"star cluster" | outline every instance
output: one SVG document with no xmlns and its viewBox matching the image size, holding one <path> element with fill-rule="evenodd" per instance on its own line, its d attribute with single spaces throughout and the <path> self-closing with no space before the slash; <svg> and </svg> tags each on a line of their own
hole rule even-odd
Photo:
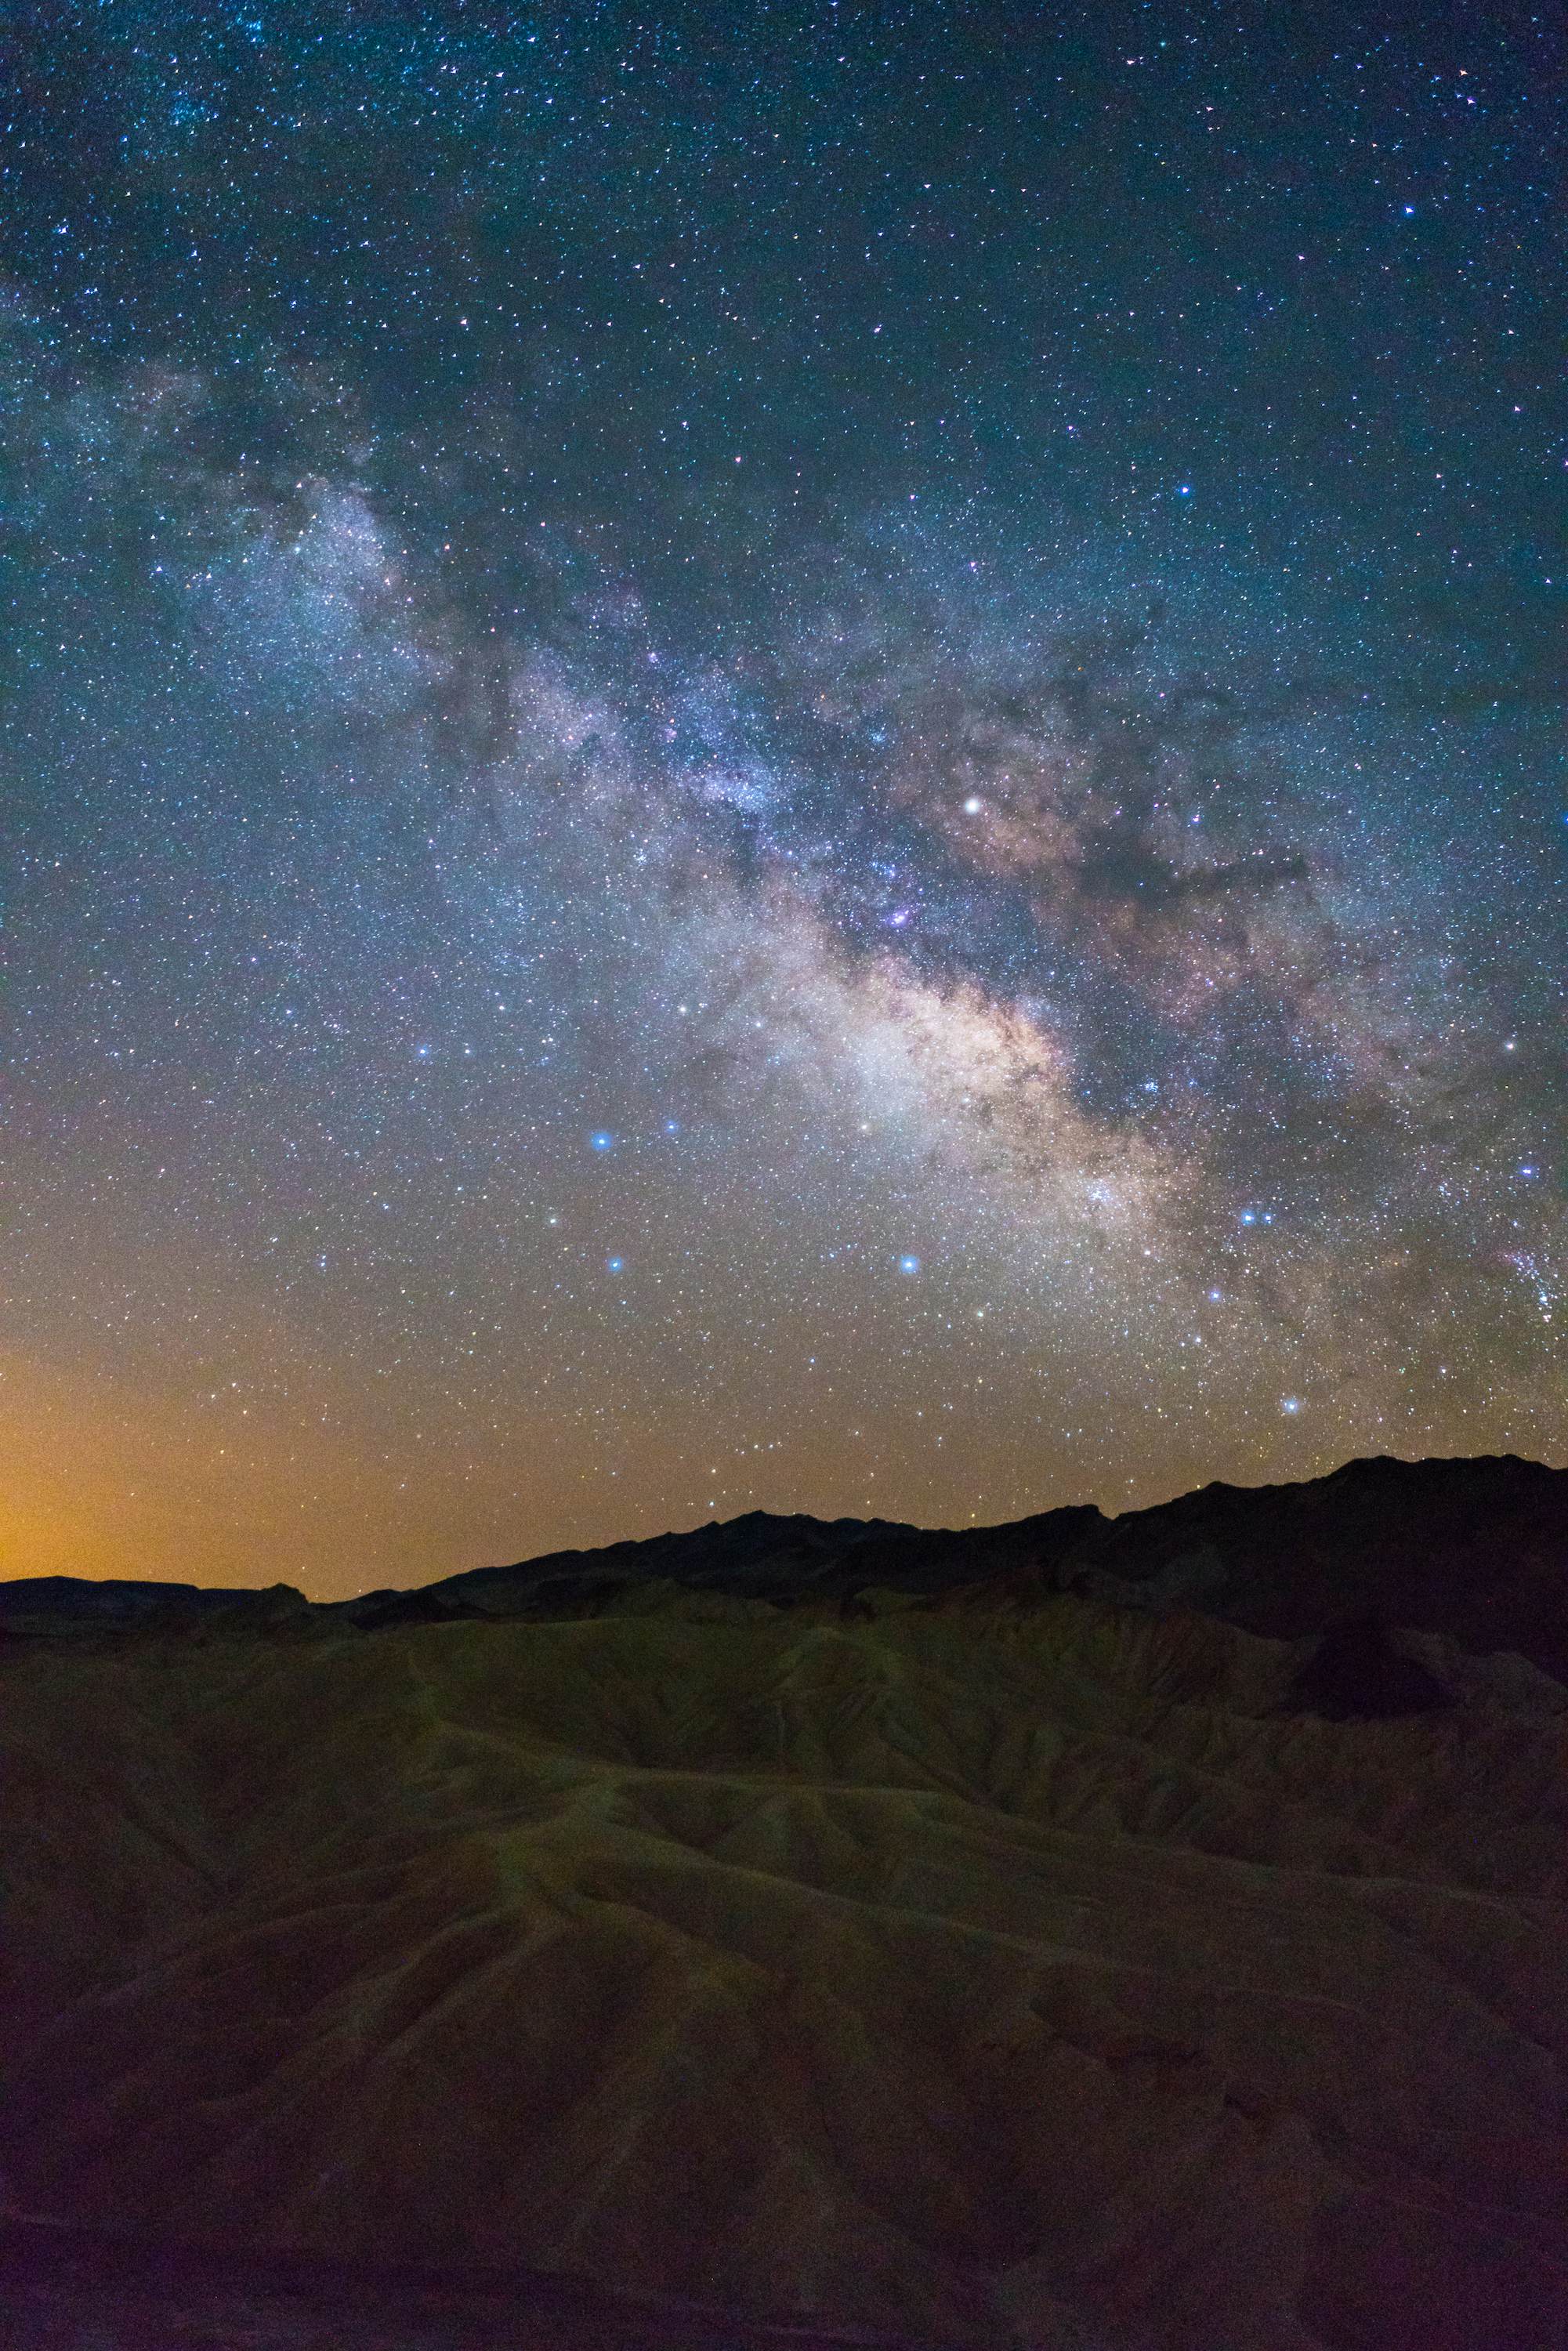
<svg viewBox="0 0 1568 2351">
<path fill-rule="evenodd" d="M 1116 1509 L 1204 1480 L 1301 1477 L 1360 1451 L 1568 1454 L 1563 1020 L 1568 795 L 1561 756 L 1568 422 L 1561 384 L 1563 44 L 1548 16 L 1434 14 L 1419 27 L 1244 7 L 755 9 L 131 5 L 26 11 L 9 27 L 0 225 L 8 1225 L 0 1401 L 10 1472 L 3 1568 L 295 1581 L 321 1596 L 761 1506 L 966 1522 L 1087 1498 Z"/>
</svg>

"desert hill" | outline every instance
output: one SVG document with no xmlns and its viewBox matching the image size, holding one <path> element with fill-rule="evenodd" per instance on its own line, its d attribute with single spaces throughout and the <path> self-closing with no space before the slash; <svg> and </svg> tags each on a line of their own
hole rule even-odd
<svg viewBox="0 0 1568 2351">
<path fill-rule="evenodd" d="M 45 2221 L 225 2255 L 538 2272 L 730 2311 L 736 2332 L 767 2319 L 931 2344 L 1166 2351 L 1463 2351 L 1568 2341 L 1568 1717 L 1564 1474 L 1508 1462 L 1357 1465 L 1307 1488 L 1206 1492 L 1126 1520 L 1071 1511 L 968 1535 L 762 1518 L 320 1609 L 285 1593 L 185 1598 L 171 1587 L 102 1587 L 91 1615 L 69 1590 L 0 1586 L 1 2002 L 9 2020 L 0 2138 L 13 2210 Z"/>
</svg>

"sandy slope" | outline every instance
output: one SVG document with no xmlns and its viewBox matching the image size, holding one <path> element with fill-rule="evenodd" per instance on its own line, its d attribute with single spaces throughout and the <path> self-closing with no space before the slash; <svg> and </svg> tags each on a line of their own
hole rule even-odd
<svg viewBox="0 0 1568 2351">
<path fill-rule="evenodd" d="M 361 2258 L 538 2263 L 625 2286 L 892 2327 L 956 2345 L 1546 2346 L 1568 2335 L 1568 1934 L 1563 1716 L 1511 1709 L 1505 1677 L 1455 1711 L 1385 1723 L 1330 1723 L 1281 1710 L 1295 1658 L 1284 1646 L 1196 1616 L 1157 1620 L 1065 1596 L 1026 1610 L 896 1607 L 866 1622 L 680 1596 L 664 1588 L 635 1613 L 559 1624 L 461 1623 L 308 1639 L 17 1643 L 0 1658 L 5 1998 L 11 2018 L 3 2156 L 19 2206 L 188 2240 L 301 2247 Z"/>
</svg>

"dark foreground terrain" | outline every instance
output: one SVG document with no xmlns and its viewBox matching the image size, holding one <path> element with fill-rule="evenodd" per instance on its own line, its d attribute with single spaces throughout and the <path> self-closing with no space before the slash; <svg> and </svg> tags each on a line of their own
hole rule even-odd
<svg viewBox="0 0 1568 2351">
<path fill-rule="evenodd" d="M 910 2341 L 861 2329 L 828 2331 L 804 2324 L 748 2322 L 720 2312 L 601 2293 L 586 2283 L 537 2273 L 509 2275 L 347 2265 L 306 2256 L 222 2254 L 0 2218 L 0 2341 L 7 2351 L 919 2351 Z"/>
<path fill-rule="evenodd" d="M 766 1517 L 316 1608 L 295 1594 L 53 1582 L 0 1585 L 0 2000 L 7 2021 L 0 2136 L 12 2219 L 0 2241 L 0 2340 L 12 2345 L 364 2349 L 865 2341 L 1087 2351 L 1476 2351 L 1568 2343 L 1568 1476 L 1516 1461 L 1357 1465 L 1305 1488 L 1207 1492 L 1116 1521 L 1071 1511 L 966 1534 Z"/>
</svg>

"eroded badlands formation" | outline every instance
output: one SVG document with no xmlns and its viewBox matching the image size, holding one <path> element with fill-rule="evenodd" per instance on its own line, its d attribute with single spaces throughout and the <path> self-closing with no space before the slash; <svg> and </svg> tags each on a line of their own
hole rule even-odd
<svg viewBox="0 0 1568 2351">
<path fill-rule="evenodd" d="M 15 2209 L 162 2241 L 568 2273 L 612 2286 L 972 2346 L 1549 2346 L 1568 2328 L 1568 1693 L 1547 1669 L 1563 1626 L 1553 1484 L 1503 1559 L 1478 1518 L 1470 1580 L 1446 1556 L 1382 1627 L 1349 1620 L 1337 1591 L 1286 1638 L 1241 1628 L 1222 1538 L 1129 1551 L 1127 1520 L 1051 1531 L 897 1583 L 834 1569 L 780 1586 L 789 1540 L 737 1535 L 727 1569 L 681 1583 L 679 1552 L 570 1600 L 456 1579 L 512 1614 L 312 1610 L 274 1598 L 247 1609 L 73 1611 L 69 1597 L 12 1586 L 0 1677 L 6 2066 L 0 2149 Z M 1471 1610 L 1510 1589 L 1520 1638 L 1467 1650 L 1442 1615 L 1454 1580 Z"/>
</svg>

